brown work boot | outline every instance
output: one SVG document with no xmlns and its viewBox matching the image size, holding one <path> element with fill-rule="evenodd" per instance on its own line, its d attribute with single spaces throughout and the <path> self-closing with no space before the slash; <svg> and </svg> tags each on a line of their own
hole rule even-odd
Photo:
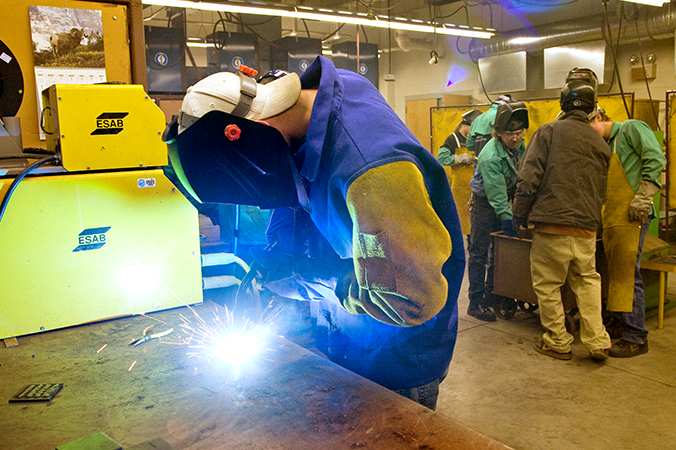
<svg viewBox="0 0 676 450">
<path fill-rule="evenodd" d="M 572 359 L 572 352 L 568 352 L 564 353 L 555 351 L 546 346 L 543 340 L 538 341 L 534 345 L 535 350 L 539 353 L 554 358 L 562 360 L 568 360 Z"/>
<path fill-rule="evenodd" d="M 621 340 L 612 345 L 609 351 L 609 355 L 612 357 L 625 358 L 637 356 L 648 352 L 648 341 L 642 344 L 633 343 L 622 339 Z"/>
<path fill-rule="evenodd" d="M 609 349 L 604 349 L 598 348 L 600 349 L 595 349 L 591 351 L 590 350 L 590 355 L 591 359 L 598 362 L 602 362 L 608 359 L 609 353 Z"/>
</svg>

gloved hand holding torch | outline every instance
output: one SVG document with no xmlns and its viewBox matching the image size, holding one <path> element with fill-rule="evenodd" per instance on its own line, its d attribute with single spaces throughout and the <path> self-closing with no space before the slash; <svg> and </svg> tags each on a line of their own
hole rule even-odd
<svg viewBox="0 0 676 450">
<path fill-rule="evenodd" d="M 336 293 L 336 289 L 343 286 L 346 280 L 354 278 L 354 265 L 352 259 L 337 259 L 328 260 L 298 256 L 270 251 L 263 251 L 251 265 L 250 271 L 242 281 L 240 291 L 245 292 L 250 286 L 252 281 L 256 279 L 265 288 L 283 297 L 304 301 L 316 301 L 327 299 L 340 303 L 339 294 Z"/>
</svg>

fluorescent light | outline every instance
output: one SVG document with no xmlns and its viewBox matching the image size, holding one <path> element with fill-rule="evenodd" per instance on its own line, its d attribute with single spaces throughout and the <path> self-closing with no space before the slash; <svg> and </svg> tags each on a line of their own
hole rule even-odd
<svg viewBox="0 0 676 450">
<path fill-rule="evenodd" d="M 200 48 L 215 48 L 215 46 L 213 43 L 197 42 L 188 42 L 185 44 L 189 47 Z"/>
<path fill-rule="evenodd" d="M 623 0 L 623 1 L 641 4 L 659 7 L 662 7 L 665 3 L 669 3 L 669 0 Z"/>
<path fill-rule="evenodd" d="M 524 45 L 539 41 L 542 39 L 539 37 L 519 37 L 511 39 L 510 38 L 509 42 L 515 45 Z"/>
<path fill-rule="evenodd" d="M 365 14 L 349 15 L 344 14 L 338 15 L 310 12 L 305 12 L 308 8 L 279 9 L 244 6 L 235 5 L 229 2 L 220 4 L 203 2 L 196 2 L 185 0 L 141 0 L 144 5 L 164 6 L 209 11 L 215 11 L 244 14 L 293 18 L 356 25 L 416 32 L 431 33 L 487 39 L 494 35 L 493 30 L 488 30 L 476 28 L 462 28 L 444 24 L 440 27 L 435 27 L 431 25 L 421 25 L 403 20 L 389 23 L 385 20 L 369 19 L 361 16 Z"/>
</svg>

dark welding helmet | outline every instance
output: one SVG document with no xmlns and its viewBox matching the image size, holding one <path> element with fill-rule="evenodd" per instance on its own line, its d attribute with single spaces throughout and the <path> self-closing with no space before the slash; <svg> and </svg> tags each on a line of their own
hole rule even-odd
<svg viewBox="0 0 676 450">
<path fill-rule="evenodd" d="M 494 125 L 494 129 L 498 132 L 506 132 L 515 131 L 528 128 L 529 126 L 528 110 L 524 102 L 513 102 L 499 105 L 496 114 Z"/>
<path fill-rule="evenodd" d="M 258 84 L 253 78 L 254 73 L 243 73 L 227 73 L 213 74 L 189 88 L 178 116 L 167 126 L 163 138 L 168 145 L 170 164 L 185 192 L 200 202 L 253 205 L 265 209 L 287 207 L 300 205 L 310 211 L 309 201 L 290 148 L 278 129 L 256 121 L 279 114 L 293 105 L 300 94 L 300 82 L 295 74 L 278 78 L 267 84 Z"/>
<path fill-rule="evenodd" d="M 474 109 L 462 114 L 462 117 L 461 124 L 467 125 L 471 125 L 474 120 L 483 113 L 480 110 Z"/>
<path fill-rule="evenodd" d="M 598 79 L 593 70 L 586 68 L 575 68 L 568 73 L 566 81 L 561 91 L 560 102 L 562 110 L 567 111 L 575 109 L 579 109 L 589 113 L 593 112 L 597 102 Z"/>
<path fill-rule="evenodd" d="M 179 134 L 176 121 L 165 133 L 165 139 L 168 145 L 170 164 L 176 173 L 176 177 L 184 189 L 199 202 L 252 205 L 267 209 L 296 206 L 300 205 L 310 211 L 309 201 L 290 149 L 280 132 L 273 127 L 219 111 L 212 111 L 204 115 Z"/>
<path fill-rule="evenodd" d="M 566 83 L 573 80 L 582 80 L 586 81 L 596 89 L 597 89 L 598 85 L 598 80 L 597 76 L 593 70 L 588 68 L 584 68 L 576 67 L 569 72 L 566 78 Z"/>
</svg>

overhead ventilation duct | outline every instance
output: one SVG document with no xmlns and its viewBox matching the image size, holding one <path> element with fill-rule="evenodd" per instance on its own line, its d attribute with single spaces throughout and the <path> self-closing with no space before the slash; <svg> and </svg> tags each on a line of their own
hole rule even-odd
<svg viewBox="0 0 676 450">
<path fill-rule="evenodd" d="M 533 29 L 529 28 L 503 33 L 499 39 L 488 41 L 473 38 L 470 49 L 470 55 L 474 61 L 489 56 L 522 51 L 537 51 L 546 48 L 605 39 L 607 29 L 604 15 L 597 15 L 572 21 L 554 23 L 537 28 L 537 35 L 533 35 Z M 634 43 L 637 39 L 673 39 L 676 26 L 676 4 L 668 4 L 653 13 L 653 8 L 645 10 L 645 14 L 640 14 L 637 20 L 639 25 L 638 34 L 633 21 L 629 24 L 625 19 L 622 23 L 622 33 L 620 37 L 620 44 Z M 615 40 L 618 35 L 620 22 L 618 17 L 611 15 L 609 19 L 612 35 Z"/>
</svg>

